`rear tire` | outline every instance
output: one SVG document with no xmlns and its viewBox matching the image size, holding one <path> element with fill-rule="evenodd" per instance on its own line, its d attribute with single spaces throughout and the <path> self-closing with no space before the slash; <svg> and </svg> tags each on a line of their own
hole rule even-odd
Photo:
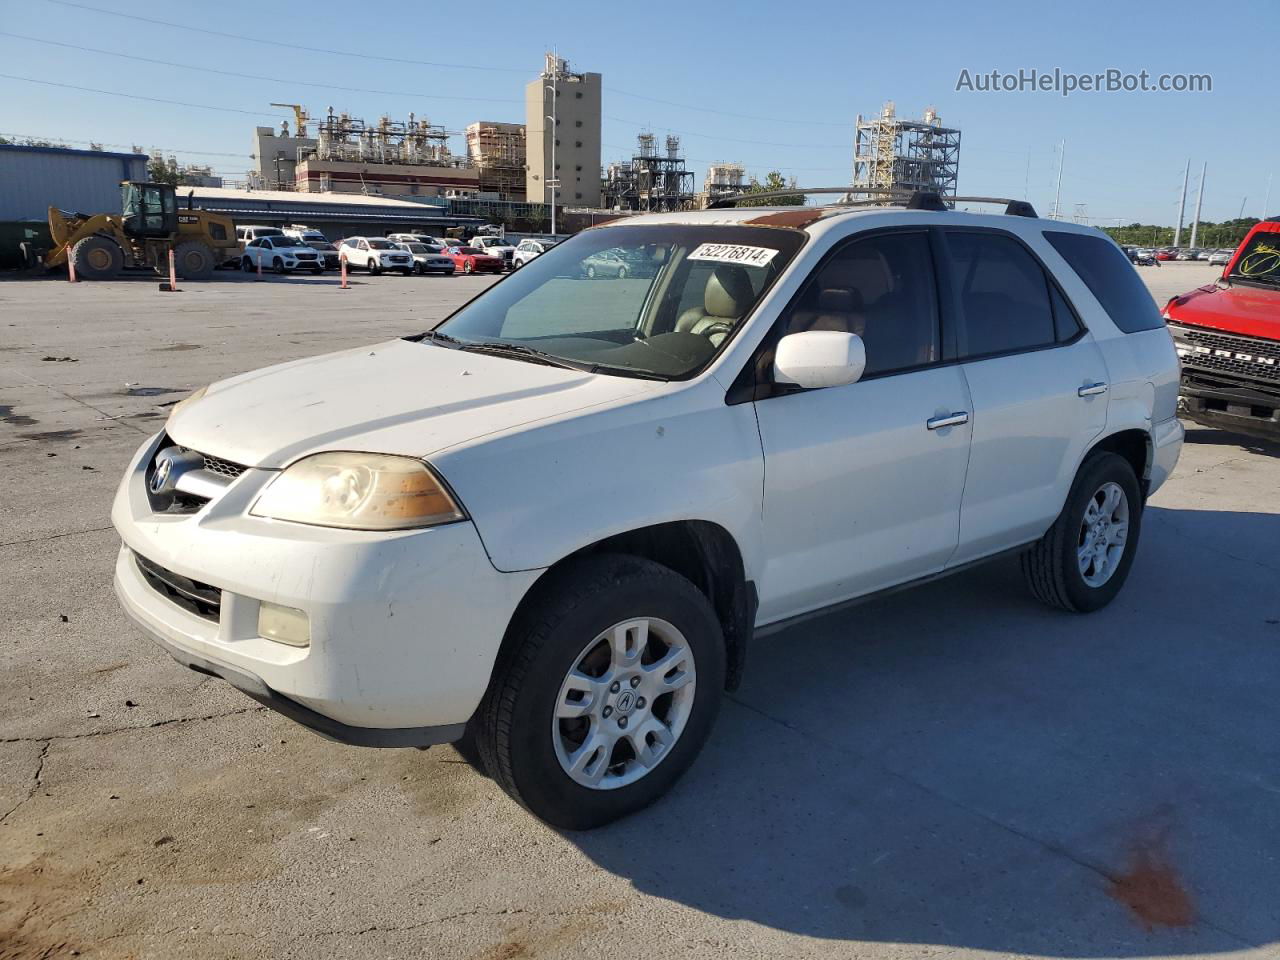
<svg viewBox="0 0 1280 960">
<path fill-rule="evenodd" d="M 539 595 L 512 623 L 489 688 L 472 722 L 474 739 L 487 773 L 517 802 L 553 827 L 587 830 L 647 807 L 665 793 L 693 762 L 709 734 L 719 708 L 725 680 L 725 645 L 719 622 L 707 598 L 687 579 L 652 561 L 631 556 L 603 554 L 583 557 L 550 574 Z M 581 699 L 566 699 L 565 690 L 597 654 L 599 686 Z M 592 706 L 592 715 L 566 719 L 565 709 Z M 591 750 L 572 775 L 567 764 L 583 750 Z M 635 744 L 642 744 L 648 761 L 640 761 Z M 616 653 L 621 646 L 631 650 L 631 660 Z M 667 667 L 666 655 L 682 654 Z M 621 645 L 608 639 L 622 635 Z"/>
<path fill-rule="evenodd" d="M 1126 582 L 1138 545 L 1143 507 L 1139 483 L 1129 462 L 1114 453 L 1096 453 L 1081 465 L 1062 512 L 1046 534 L 1020 557 L 1024 577 L 1032 594 L 1047 605 L 1073 612 L 1093 612 L 1112 601 Z M 1109 506 L 1109 496 L 1116 497 L 1115 506 Z"/>
<path fill-rule="evenodd" d="M 473 264 L 470 260 L 463 263 L 463 273 L 468 275 L 472 273 L 474 269 Z"/>
<path fill-rule="evenodd" d="M 117 278 L 123 269 L 124 261 L 123 251 L 115 242 L 105 237 L 91 236 L 82 239 L 75 244 L 70 253 L 70 259 L 78 279 L 93 280 L 108 280 Z"/>
<path fill-rule="evenodd" d="M 215 264 L 213 253 L 208 246 L 199 241 L 187 241 L 177 245 L 174 250 L 175 273 L 184 280 L 205 281 L 212 277 Z"/>
</svg>

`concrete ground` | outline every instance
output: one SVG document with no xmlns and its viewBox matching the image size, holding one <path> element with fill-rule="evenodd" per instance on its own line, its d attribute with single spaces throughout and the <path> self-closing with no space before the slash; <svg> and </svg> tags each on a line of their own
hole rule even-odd
<svg viewBox="0 0 1280 960">
<path fill-rule="evenodd" d="M 641 815 L 590 834 L 557 833 L 529 817 L 450 749 L 378 751 L 336 746 L 259 707 L 221 682 L 182 669 L 128 625 L 112 597 L 111 494 L 130 454 L 187 390 L 236 371 L 419 330 L 489 282 L 485 279 L 365 278 L 343 293 L 334 280 L 225 278 L 168 296 L 149 283 L 0 282 L 0 957 L 274 958 L 865 957 L 1280 957 L 1280 447 L 1193 427 L 1176 475 L 1151 501 L 1133 574 L 1115 604 L 1088 618 L 1051 612 L 1028 598 L 1015 565 L 1005 561 L 795 628 L 756 645 L 744 687 L 728 699 L 711 743 L 670 797 Z M 1159 299 L 1206 281 L 1214 272 L 1196 263 L 1142 270 Z"/>
</svg>

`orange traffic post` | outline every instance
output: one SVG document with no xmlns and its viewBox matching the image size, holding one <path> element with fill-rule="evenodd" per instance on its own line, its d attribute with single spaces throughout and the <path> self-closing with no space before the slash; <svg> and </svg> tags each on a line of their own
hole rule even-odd
<svg viewBox="0 0 1280 960">
<path fill-rule="evenodd" d="M 347 258 L 345 254 L 340 255 L 340 274 L 341 280 L 339 289 L 350 289 L 347 277 Z"/>
<path fill-rule="evenodd" d="M 175 257 L 174 251 L 171 248 L 168 253 L 170 281 L 169 292 L 177 292 Z"/>
<path fill-rule="evenodd" d="M 261 280 L 262 276 L 262 259 L 260 251 L 257 258 L 257 280 Z"/>
<path fill-rule="evenodd" d="M 71 246 L 68 242 L 66 246 L 66 253 L 68 268 L 69 282 L 73 283 L 77 282 L 76 277 L 74 263 L 72 256 Z"/>
</svg>

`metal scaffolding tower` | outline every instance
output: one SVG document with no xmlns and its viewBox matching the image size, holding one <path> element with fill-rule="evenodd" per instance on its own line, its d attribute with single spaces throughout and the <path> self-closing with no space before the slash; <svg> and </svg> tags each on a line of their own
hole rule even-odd
<svg viewBox="0 0 1280 960">
<path fill-rule="evenodd" d="M 920 122 L 898 118 L 893 101 L 888 101 L 878 117 L 867 119 L 860 115 L 856 119 L 852 183 L 853 187 L 910 192 L 918 190 L 935 191 L 944 198 L 956 196 L 961 132 L 957 129 L 942 127 L 936 111 L 931 107 L 926 110 Z"/>
<path fill-rule="evenodd" d="M 612 163 L 607 167 L 602 192 L 602 205 L 609 209 L 645 211 L 668 211 L 688 208 L 694 204 L 694 173 L 686 168 L 685 161 L 680 158 L 680 138 L 669 134 L 665 139 L 666 155 L 658 154 L 656 136 L 649 131 L 638 134 L 637 152 L 630 160 Z"/>
</svg>

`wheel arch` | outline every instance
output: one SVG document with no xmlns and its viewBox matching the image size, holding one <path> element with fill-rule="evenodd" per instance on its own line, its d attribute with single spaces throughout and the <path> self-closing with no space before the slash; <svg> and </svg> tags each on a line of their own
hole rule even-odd
<svg viewBox="0 0 1280 960">
<path fill-rule="evenodd" d="M 512 625 L 518 622 L 526 608 L 537 601 L 545 591 L 558 586 L 559 572 L 569 563 L 594 554 L 622 554 L 644 558 L 668 568 L 689 580 L 711 603 L 723 630 L 726 647 L 726 690 L 737 689 L 744 671 L 747 651 L 753 631 L 757 602 L 756 586 L 746 578 L 742 552 L 733 535 L 720 524 L 703 520 L 691 519 L 660 523 L 615 534 L 582 547 L 563 557 L 544 571 L 525 593 L 511 619 Z M 502 641 L 504 650 L 515 641 L 510 629 Z"/>
<path fill-rule="evenodd" d="M 1138 480 L 1140 488 L 1145 499 L 1150 481 L 1154 449 L 1150 431 L 1140 428 L 1128 428 L 1111 433 L 1096 441 L 1083 458 L 1082 465 L 1096 452 L 1110 452 L 1120 456 L 1130 463 Z"/>
</svg>

